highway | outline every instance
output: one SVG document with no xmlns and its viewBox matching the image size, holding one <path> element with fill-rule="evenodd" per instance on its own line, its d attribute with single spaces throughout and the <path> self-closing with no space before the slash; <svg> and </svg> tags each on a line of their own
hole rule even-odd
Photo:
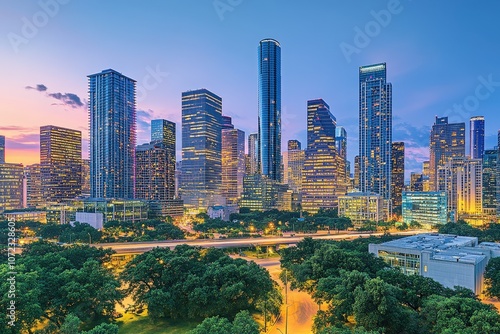
<svg viewBox="0 0 500 334">
<path fill-rule="evenodd" d="M 242 238 L 234 239 L 207 239 L 160 241 L 137 242 L 117 243 L 106 243 L 92 244 L 91 246 L 96 247 L 111 248 L 118 254 L 137 254 L 146 252 L 156 247 L 168 247 L 172 249 L 179 245 L 184 244 L 206 248 L 214 247 L 215 248 L 233 248 L 255 246 L 268 246 L 280 244 L 295 244 L 307 237 L 318 239 L 338 240 L 347 239 L 352 239 L 360 237 L 380 236 L 384 233 L 366 233 L 352 232 L 354 233 L 334 234 L 312 234 L 277 237 Z M 418 231 L 408 231 L 393 233 L 400 235 L 412 235 L 422 233 L 430 233 L 427 231 L 416 230 Z"/>
</svg>

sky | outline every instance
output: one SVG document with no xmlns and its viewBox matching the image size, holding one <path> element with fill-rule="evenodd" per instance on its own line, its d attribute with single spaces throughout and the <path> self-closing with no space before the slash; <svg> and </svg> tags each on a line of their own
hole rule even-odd
<svg viewBox="0 0 500 334">
<path fill-rule="evenodd" d="M 358 152 L 358 66 L 387 62 L 387 80 L 393 84 L 393 141 L 405 141 L 406 176 L 421 170 L 421 163 L 429 158 L 429 133 L 436 116 L 448 116 L 451 122 L 465 122 L 467 142 L 470 116 L 485 116 L 486 137 L 485 148 L 493 148 L 497 143 L 497 132 L 500 127 L 500 24 L 498 20 L 500 2 L 492 0 L 479 2 L 466 1 L 356 0 L 177 0 L 153 1 L 45 0 L 33 1 L 3 0 L 0 4 L 0 109 L 0 134 L 6 136 L 6 162 L 30 164 L 39 162 L 39 127 L 48 124 L 81 130 L 83 138 L 83 156 L 88 157 L 87 75 L 111 68 L 137 81 L 138 144 L 149 141 L 151 119 L 164 118 L 177 123 L 178 160 L 181 152 L 181 92 L 205 87 L 223 98 L 223 114 L 233 117 L 233 125 L 249 134 L 257 131 L 258 104 L 257 50 L 260 39 L 273 38 L 280 42 L 282 63 L 282 148 L 291 139 L 299 139 L 306 146 L 307 100 L 322 98 L 329 104 L 338 126 L 344 126 L 348 134 L 348 158 L 352 163 Z"/>
</svg>

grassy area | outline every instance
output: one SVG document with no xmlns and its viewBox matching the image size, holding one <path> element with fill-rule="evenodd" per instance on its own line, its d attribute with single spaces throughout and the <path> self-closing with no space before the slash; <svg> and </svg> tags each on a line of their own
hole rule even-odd
<svg viewBox="0 0 500 334">
<path fill-rule="evenodd" d="M 126 314 L 117 322 L 119 326 L 119 334 L 181 334 L 188 333 L 190 330 L 195 328 L 199 323 L 198 321 L 188 320 L 190 321 L 177 321 L 161 320 L 154 322 L 147 316 L 139 316 L 131 314 Z"/>
</svg>

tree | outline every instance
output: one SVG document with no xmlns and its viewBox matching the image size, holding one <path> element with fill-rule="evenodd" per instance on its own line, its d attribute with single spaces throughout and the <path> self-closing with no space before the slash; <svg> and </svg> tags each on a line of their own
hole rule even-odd
<svg viewBox="0 0 500 334">
<path fill-rule="evenodd" d="M 484 275 L 485 283 L 486 287 L 485 292 L 488 297 L 495 298 L 500 298 L 500 257 L 490 259 L 488 263 Z"/>
<path fill-rule="evenodd" d="M 79 328 L 81 324 L 81 322 L 79 318 L 73 314 L 68 314 L 65 318 L 63 323 L 60 329 L 61 334 L 78 334 L 80 333 Z"/>
<path fill-rule="evenodd" d="M 236 316 L 232 323 L 226 318 L 221 318 L 218 316 L 207 318 L 199 325 L 196 328 L 189 332 L 191 334 L 236 334 L 234 333 L 243 334 L 260 334 L 259 326 L 256 322 L 251 316 L 248 311 L 240 311 Z"/>
<path fill-rule="evenodd" d="M 118 334 L 119 327 L 115 324 L 103 323 L 99 325 L 88 331 L 85 331 L 81 333 L 83 334 Z"/>
</svg>

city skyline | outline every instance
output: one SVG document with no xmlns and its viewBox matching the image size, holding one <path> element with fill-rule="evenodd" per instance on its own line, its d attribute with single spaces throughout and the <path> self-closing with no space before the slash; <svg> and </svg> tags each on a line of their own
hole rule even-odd
<svg viewBox="0 0 500 334">
<path fill-rule="evenodd" d="M 43 10 L 37 2 L 7 2 L 0 4 L 0 11 L 4 16 L 0 23 L 0 29 L 5 37 L 0 41 L 2 58 L 8 66 L 5 73 L 10 79 L 2 84 L 2 124 L 0 134 L 7 136 L 7 162 L 37 163 L 39 154 L 38 129 L 40 125 L 50 124 L 82 131 L 85 159 L 88 145 L 86 86 L 85 75 L 107 68 L 113 68 L 138 81 L 138 144 L 149 142 L 149 120 L 163 118 L 180 124 L 181 117 L 179 96 L 182 91 L 203 87 L 218 92 L 225 102 L 224 114 L 232 117 L 234 124 L 248 134 L 257 132 L 257 77 L 256 46 L 262 38 L 273 37 L 281 43 L 283 56 L 282 129 L 282 148 L 290 138 L 306 142 L 306 115 L 304 110 L 308 100 L 321 97 L 328 101 L 340 125 L 345 127 L 348 133 L 349 161 L 353 164 L 357 143 L 357 67 L 385 61 L 390 67 L 390 80 L 397 88 L 394 101 L 394 141 L 405 141 L 407 148 L 407 181 L 411 171 L 419 171 L 422 161 L 428 160 L 428 135 L 435 116 L 448 116 L 452 122 L 468 122 L 471 116 L 485 115 L 485 150 L 495 146 L 499 118 L 496 111 L 500 100 L 500 74 L 494 55 L 498 53 L 498 46 L 491 42 L 498 33 L 494 15 L 500 4 L 489 3 L 491 10 L 486 11 L 471 4 L 452 6 L 442 3 L 401 1 L 385 25 L 378 24 L 376 33 L 363 42 L 357 32 L 377 22 L 373 14 L 389 9 L 389 2 L 376 3 L 365 1 L 354 4 L 333 4 L 324 0 L 313 6 L 306 2 L 275 1 L 265 4 L 245 2 L 220 15 L 211 3 L 167 2 L 145 7 L 138 2 L 112 9 L 119 16 L 141 15 L 136 24 L 114 26 L 105 18 L 112 5 L 91 1 L 86 3 L 72 2 L 60 5 L 56 14 L 15 49 L 8 36 L 23 36 L 23 16 L 30 22 L 35 14 Z M 91 42 L 99 32 L 109 30 L 118 43 Z M 309 54 L 304 42 L 323 46 L 323 51 Z M 340 46 L 353 45 L 358 52 L 346 57 Z M 297 19 L 317 22 L 310 26 L 294 26 Z M 95 51 L 91 55 L 81 47 L 91 43 Z M 443 26 L 441 14 L 445 12 L 451 19 Z M 197 47 L 205 48 L 203 56 L 196 56 Z M 463 27 L 463 19 L 474 23 L 468 28 Z M 94 24 L 85 24 L 91 11 Z M 255 26 L 255 18 L 263 15 L 261 24 Z M 231 41 L 230 52 L 223 52 L 228 47 L 227 41 Z M 180 140 L 176 157 L 180 161 Z M 424 26 L 421 16 L 427 17 Z M 53 75 L 62 71 L 65 76 Z M 201 25 L 205 27 L 202 32 L 197 27 Z M 88 29 L 79 29 L 83 23 Z M 145 30 L 149 37 L 143 38 Z M 177 129 L 180 139 L 180 125 Z"/>
</svg>

